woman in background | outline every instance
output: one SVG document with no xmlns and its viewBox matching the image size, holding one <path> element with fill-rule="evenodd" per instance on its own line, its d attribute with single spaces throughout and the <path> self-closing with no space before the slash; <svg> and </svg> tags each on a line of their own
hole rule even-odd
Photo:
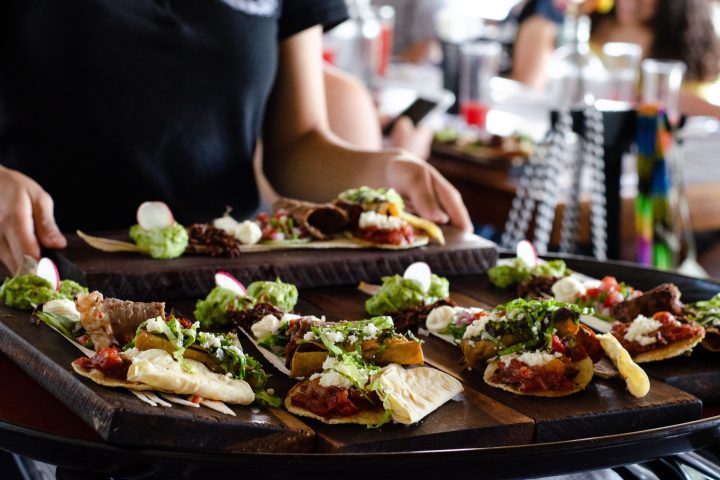
<svg viewBox="0 0 720 480">
<path fill-rule="evenodd" d="M 720 72 L 720 46 L 711 19 L 710 7 L 707 0 L 615 0 L 614 7 L 606 14 L 592 14 L 591 46 L 598 51 L 608 42 L 622 42 L 635 43 L 641 46 L 644 58 L 672 59 L 684 61 L 687 67 L 679 108 L 686 114 L 720 116 L 720 108 L 709 102 L 712 87 L 717 83 Z M 547 78 L 547 65 L 556 43 L 558 14 L 568 1 L 550 0 L 536 0 L 542 7 L 520 24 L 514 51 L 513 77 L 539 90 L 544 89 Z M 597 0 L 583 2 L 581 8 L 584 13 L 596 10 Z"/>
</svg>

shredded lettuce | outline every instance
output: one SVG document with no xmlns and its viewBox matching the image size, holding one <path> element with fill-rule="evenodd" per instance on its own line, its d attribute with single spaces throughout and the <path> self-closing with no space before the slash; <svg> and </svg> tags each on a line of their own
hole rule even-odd
<svg viewBox="0 0 720 480">
<path fill-rule="evenodd" d="M 708 300 L 695 302 L 695 303 L 687 306 L 688 314 L 689 318 L 697 322 L 704 327 L 715 326 L 720 326 L 720 293 L 715 295 L 715 296 Z"/>
<path fill-rule="evenodd" d="M 34 316 L 48 325 L 56 329 L 67 338 L 72 341 L 76 341 L 79 323 L 65 316 L 53 313 L 38 311 L 33 314 Z"/>
<path fill-rule="evenodd" d="M 431 274 L 431 284 L 427 292 L 423 291 L 421 286 L 416 280 L 406 279 L 399 275 L 389 276 L 382 278 L 383 283 L 380 290 L 366 301 L 365 306 L 367 312 L 371 315 L 388 315 L 407 308 L 428 305 L 449 297 L 449 279 Z"/>
</svg>

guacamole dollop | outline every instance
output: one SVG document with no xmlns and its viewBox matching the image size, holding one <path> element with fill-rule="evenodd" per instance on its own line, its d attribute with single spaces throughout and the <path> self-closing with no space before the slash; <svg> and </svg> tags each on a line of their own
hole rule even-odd
<svg viewBox="0 0 720 480">
<path fill-rule="evenodd" d="M 366 310 L 369 314 L 378 316 L 390 314 L 407 308 L 431 304 L 449 297 L 449 279 L 432 274 L 430 287 L 427 292 L 423 291 L 421 286 L 416 280 L 406 279 L 399 275 L 389 276 L 382 278 L 383 283 L 380 291 L 368 299 L 365 304 Z"/>
<path fill-rule="evenodd" d="M 488 275 L 492 284 L 499 288 L 507 288 L 513 285 L 519 284 L 526 280 L 532 276 L 541 276 L 562 277 L 568 275 L 570 272 L 563 260 L 556 260 L 540 263 L 536 266 L 532 268 L 519 258 L 515 258 L 511 264 L 505 265 L 498 265 L 492 268 L 488 271 Z"/>
<path fill-rule="evenodd" d="M 80 293 L 87 293 L 88 289 L 71 280 L 61 280 L 59 291 L 53 290 L 49 281 L 35 275 L 23 275 L 19 276 L 6 278 L 0 288 L 0 300 L 7 306 L 18 309 L 30 311 L 36 306 L 46 303 L 52 300 L 63 299 L 73 300 L 75 296 Z"/>
<path fill-rule="evenodd" d="M 400 210 L 404 209 L 404 202 L 401 196 L 392 188 L 372 188 L 365 186 L 359 188 L 347 190 L 339 194 L 338 199 L 350 203 L 359 204 L 363 206 L 375 205 L 386 202 L 395 204 Z"/>
<path fill-rule="evenodd" d="M 293 311 L 298 299 L 298 291 L 294 285 L 277 280 L 275 281 L 258 281 L 249 285 L 246 296 L 238 295 L 233 291 L 220 287 L 215 287 L 206 298 L 197 302 L 194 313 L 195 319 L 199 321 L 203 329 L 220 329 L 227 326 L 230 322 L 229 312 L 244 310 L 254 307 L 258 303 L 269 303 L 285 312 Z"/>
<path fill-rule="evenodd" d="M 160 259 L 172 259 L 181 256 L 184 252 L 188 244 L 188 234 L 185 228 L 177 222 L 169 227 L 161 229 L 145 230 L 139 225 L 132 226 L 129 233 L 136 245 L 153 258 Z"/>
</svg>

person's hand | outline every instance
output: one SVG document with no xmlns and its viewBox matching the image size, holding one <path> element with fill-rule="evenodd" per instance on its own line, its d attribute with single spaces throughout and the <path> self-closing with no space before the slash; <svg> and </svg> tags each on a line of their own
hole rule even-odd
<svg viewBox="0 0 720 480">
<path fill-rule="evenodd" d="M 53 211 L 53 201 L 49 194 L 30 178 L 16 171 L 0 166 L 0 260 L 13 275 L 21 263 L 24 255 L 29 255 L 39 259 L 41 245 L 48 248 L 63 248 L 66 244 L 66 240 L 59 230 L 55 222 Z"/>
<path fill-rule="evenodd" d="M 402 148 L 423 159 L 427 159 L 430 154 L 430 149 L 433 137 L 433 132 L 429 127 L 421 125 L 416 127 L 410 118 L 403 116 L 397 120 L 390 134 L 389 140 L 392 146 Z"/>
<path fill-rule="evenodd" d="M 386 175 L 388 184 L 409 200 L 419 215 L 439 224 L 449 223 L 467 232 L 472 231 L 473 227 L 466 207 L 459 192 L 432 166 L 409 154 L 402 152 L 393 157 L 386 165 Z"/>
</svg>

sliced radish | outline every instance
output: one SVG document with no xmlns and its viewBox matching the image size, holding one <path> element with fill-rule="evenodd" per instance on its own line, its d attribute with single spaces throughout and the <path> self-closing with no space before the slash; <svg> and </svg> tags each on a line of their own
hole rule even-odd
<svg viewBox="0 0 720 480">
<path fill-rule="evenodd" d="M 60 277 L 59 272 L 54 262 L 48 258 L 44 257 L 39 260 L 37 266 L 36 275 L 50 282 L 51 286 L 53 290 L 58 291 L 60 287 Z"/>
<path fill-rule="evenodd" d="M 141 204 L 137 211 L 137 222 L 143 229 L 148 230 L 161 229 L 170 227 L 176 222 L 169 207 L 164 202 L 156 201 L 149 201 Z"/>
<path fill-rule="evenodd" d="M 245 296 L 247 292 L 245 286 L 237 279 L 232 275 L 226 272 L 217 272 L 215 275 L 215 282 L 217 286 L 224 288 L 233 292 L 240 296 Z"/>
<path fill-rule="evenodd" d="M 417 262 L 410 265 L 405 271 L 402 278 L 414 280 L 420 284 L 423 291 L 426 292 L 429 290 L 431 283 L 431 271 L 429 265 L 423 262 Z"/>
<path fill-rule="evenodd" d="M 532 268 L 538 265 L 538 258 L 537 253 L 534 247 L 528 240 L 523 240 L 517 243 L 516 252 L 517 257 L 521 259 L 527 265 Z"/>
</svg>

